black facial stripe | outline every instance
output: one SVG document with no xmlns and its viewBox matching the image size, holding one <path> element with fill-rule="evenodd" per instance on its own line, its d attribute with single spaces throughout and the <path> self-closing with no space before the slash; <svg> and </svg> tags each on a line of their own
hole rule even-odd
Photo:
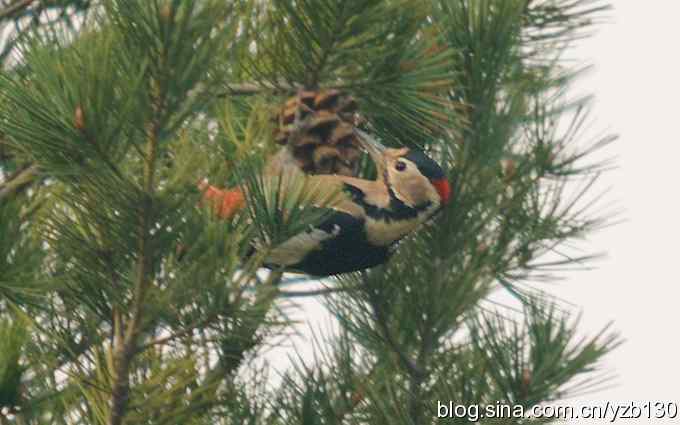
<svg viewBox="0 0 680 425">
<path fill-rule="evenodd" d="M 412 219 L 417 218 L 419 214 L 427 210 L 432 204 L 429 200 L 414 207 L 408 206 L 403 202 L 397 198 L 392 188 L 388 186 L 388 191 L 390 198 L 390 202 L 388 208 L 382 208 L 366 202 L 365 195 L 361 190 L 349 184 L 345 184 L 344 188 L 351 196 L 354 202 L 363 207 L 369 217 L 376 219 L 380 219 L 389 222 L 396 220 Z"/>
<path fill-rule="evenodd" d="M 432 205 L 432 201 L 426 201 L 413 207 L 407 206 L 404 202 L 397 198 L 391 187 L 388 187 L 388 192 L 390 196 L 390 200 L 389 209 L 385 210 L 392 213 L 392 217 L 397 219 L 410 218 L 416 218 L 420 213 L 424 212 Z M 391 217 L 389 216 L 385 218 L 388 222 Z"/>
</svg>

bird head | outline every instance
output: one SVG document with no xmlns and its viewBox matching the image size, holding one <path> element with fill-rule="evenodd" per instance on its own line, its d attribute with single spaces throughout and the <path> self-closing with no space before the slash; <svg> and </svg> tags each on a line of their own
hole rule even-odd
<svg viewBox="0 0 680 425">
<path fill-rule="evenodd" d="M 412 207 L 430 201 L 443 206 L 450 200 L 451 188 L 444 172 L 438 164 L 419 150 L 410 148 L 387 148 L 366 133 L 357 129 L 358 139 L 376 164 L 379 180 L 383 180 L 388 187 L 394 192 L 395 196 L 407 205 Z"/>
</svg>

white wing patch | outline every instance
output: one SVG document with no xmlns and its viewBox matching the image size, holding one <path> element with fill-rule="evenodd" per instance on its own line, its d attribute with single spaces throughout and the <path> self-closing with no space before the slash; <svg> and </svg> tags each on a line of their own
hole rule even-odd
<svg viewBox="0 0 680 425">
<path fill-rule="evenodd" d="M 325 240 L 334 238 L 340 233 L 341 229 L 339 225 L 334 225 L 333 230 L 330 234 L 318 228 L 312 228 L 307 231 L 294 236 L 284 242 L 272 250 L 265 262 L 271 264 L 283 266 L 289 266 L 299 263 L 310 251 L 321 248 L 321 243 Z"/>
</svg>

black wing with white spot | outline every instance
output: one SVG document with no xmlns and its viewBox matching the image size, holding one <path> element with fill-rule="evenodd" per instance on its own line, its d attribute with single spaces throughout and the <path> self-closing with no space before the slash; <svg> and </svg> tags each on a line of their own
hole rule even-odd
<svg viewBox="0 0 680 425">
<path fill-rule="evenodd" d="M 368 241 L 366 237 L 364 220 L 343 212 L 334 211 L 327 219 L 318 226 L 303 233 L 295 236 L 273 250 L 267 261 L 269 267 L 284 266 L 287 270 L 298 271 L 317 276 L 327 276 L 361 270 L 372 267 L 385 262 L 389 256 L 388 248 L 372 246 Z"/>
</svg>

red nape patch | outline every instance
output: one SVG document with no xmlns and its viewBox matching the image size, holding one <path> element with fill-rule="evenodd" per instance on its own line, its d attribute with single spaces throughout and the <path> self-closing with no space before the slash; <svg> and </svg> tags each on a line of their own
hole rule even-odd
<svg viewBox="0 0 680 425">
<path fill-rule="evenodd" d="M 451 188 L 449 182 L 444 177 L 440 179 L 434 180 L 431 182 L 436 189 L 440 196 L 443 205 L 449 202 L 451 192 Z"/>
</svg>

